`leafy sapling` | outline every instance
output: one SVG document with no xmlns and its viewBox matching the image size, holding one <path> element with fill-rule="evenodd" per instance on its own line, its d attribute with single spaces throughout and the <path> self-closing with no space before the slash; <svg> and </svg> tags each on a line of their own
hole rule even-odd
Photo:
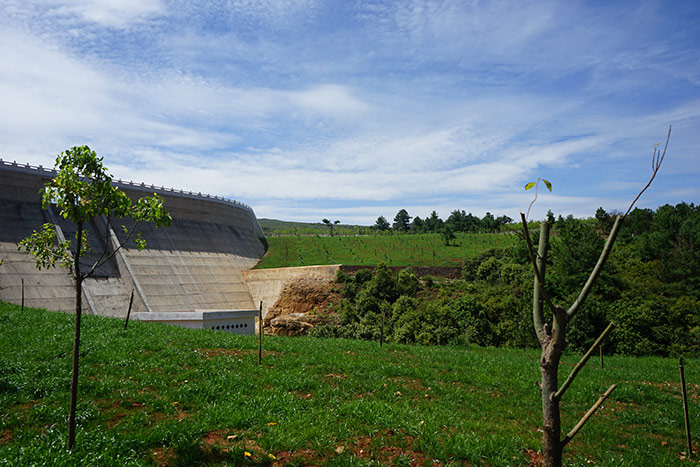
<svg viewBox="0 0 700 467">
<path fill-rule="evenodd" d="M 157 228 L 169 226 L 172 220 L 164 207 L 162 198 L 157 195 L 139 199 L 135 203 L 122 191 L 112 184 L 112 177 L 102 163 L 102 159 L 86 145 L 72 148 L 58 155 L 56 162 L 57 175 L 44 187 L 42 202 L 44 209 L 51 211 L 53 205 L 58 209 L 59 215 L 77 226 L 74 239 L 60 239 L 55 224 L 45 224 L 30 236 L 21 241 L 18 247 L 33 255 L 38 269 L 54 267 L 58 264 L 69 270 L 75 284 L 75 329 L 70 406 L 68 425 L 68 450 L 74 449 L 75 440 L 79 347 L 80 343 L 80 326 L 82 311 L 82 283 L 101 266 L 111 259 L 132 237 L 138 224 L 142 222 L 153 222 Z M 91 251 L 86 226 L 93 218 L 102 217 L 130 218 L 133 222 L 130 228 L 123 226 L 124 240 L 110 252 L 106 246 L 110 229 L 106 226 L 103 252 L 85 272 L 81 268 L 81 258 Z M 135 239 L 136 247 L 141 250 L 147 246 L 145 240 L 138 234 Z"/>
</svg>

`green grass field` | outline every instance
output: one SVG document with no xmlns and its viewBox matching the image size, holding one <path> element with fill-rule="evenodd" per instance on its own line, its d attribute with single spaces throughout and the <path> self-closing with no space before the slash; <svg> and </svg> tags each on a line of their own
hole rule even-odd
<svg viewBox="0 0 700 467">
<path fill-rule="evenodd" d="M 266 236 L 283 235 L 327 235 L 330 231 L 329 227 L 321 222 L 315 223 L 295 222 L 272 219 L 260 218 L 258 222 Z M 340 235 L 353 235 L 367 232 L 371 229 L 367 226 L 338 224 L 334 225 L 334 232 Z"/>
<path fill-rule="evenodd" d="M 529 465 L 540 445 L 540 405 L 538 389 L 538 352 L 512 349 L 428 347 L 389 344 L 380 349 L 375 342 L 274 337 L 264 339 L 263 366 L 257 366 L 257 336 L 238 336 L 207 330 L 191 330 L 133 321 L 126 332 L 120 320 L 90 316 L 84 319 L 78 413 L 77 449 L 65 451 L 73 324 L 72 315 L 27 309 L 22 314 L 17 306 L 0 303 L 0 465 L 9 465 L 293 465 Z M 684 427 L 676 360 L 657 358 L 608 357 L 602 370 L 595 361 L 582 371 L 562 402 L 564 429 L 569 429 L 612 382 L 619 386 L 610 399 L 567 448 L 565 457 L 569 465 L 683 465 Z M 691 401 L 691 426 L 699 428 L 698 405 L 700 373 L 696 359 L 686 363 Z M 567 355 L 562 366 L 563 379 L 578 356 Z"/>
<path fill-rule="evenodd" d="M 292 236 L 268 237 L 269 250 L 257 267 L 258 269 L 329 264 L 362 265 L 376 265 L 381 262 L 391 266 L 461 266 L 464 259 L 480 253 L 488 249 L 509 246 L 517 242 L 517 236 L 506 234 L 475 234 L 457 233 L 457 239 L 446 247 L 440 234 L 339 236 Z"/>
</svg>

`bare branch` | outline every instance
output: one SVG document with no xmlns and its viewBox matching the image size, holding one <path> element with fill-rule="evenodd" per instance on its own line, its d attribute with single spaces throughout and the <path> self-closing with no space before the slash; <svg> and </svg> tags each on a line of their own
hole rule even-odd
<svg viewBox="0 0 700 467">
<path fill-rule="evenodd" d="M 105 230 L 105 234 L 103 242 L 103 248 L 102 253 L 93 264 L 89 270 L 85 277 L 88 277 L 92 275 L 96 269 L 97 269 L 102 265 L 106 263 L 109 259 L 108 257 L 103 263 L 102 259 L 103 260 L 107 254 L 107 248 L 109 236 L 109 230 L 108 225 L 109 224 L 105 223 L 106 227 Z"/>
<path fill-rule="evenodd" d="M 533 289 L 533 322 L 538 339 L 542 346 L 545 341 L 544 317 L 542 307 L 542 301 L 539 281 L 536 277 Z M 547 243 L 549 236 L 549 225 L 546 221 L 541 223 L 540 236 L 539 240 L 537 261 L 540 274 L 543 278 L 546 277 L 545 268 L 546 270 L 546 253 Z"/>
<path fill-rule="evenodd" d="M 125 240 L 118 245 L 117 248 L 105 257 L 103 252 L 103 257 L 102 261 L 95 262 L 88 273 L 83 277 L 88 277 L 93 274 L 95 270 L 99 268 L 116 255 L 119 250 L 126 245 L 133 235 L 139 222 L 140 221 L 135 221 L 131 229 L 129 229 L 128 234 Z M 106 224 L 106 228 L 108 232 L 110 228 L 108 224 Z"/>
<path fill-rule="evenodd" d="M 598 400 L 581 419 L 577 424 L 564 438 L 561 442 L 562 447 L 569 443 L 579 431 L 613 391 L 617 387 L 614 383 Z"/>
<path fill-rule="evenodd" d="M 642 194 L 647 190 L 653 181 L 664 159 L 669 142 L 670 138 L 671 130 L 671 126 L 670 124 L 667 136 L 664 146 L 663 152 L 660 152 L 657 147 L 659 145 L 655 145 L 653 152 L 652 159 L 652 173 L 651 177 L 646 185 L 639 193 L 635 198 L 630 205 L 628 209 L 622 217 L 626 217 Z"/>
<path fill-rule="evenodd" d="M 612 229 L 607 239 L 603 250 L 600 255 L 596 265 L 589 276 L 578 297 L 577 298 L 567 311 L 567 317 L 570 319 L 576 313 L 591 291 L 606 262 L 611 251 L 617 235 L 621 227 L 623 220 L 623 216 L 617 216 Z"/>
<path fill-rule="evenodd" d="M 540 290 L 545 301 L 554 313 L 563 310 L 552 303 L 549 296 L 544 287 L 544 279 L 537 265 L 537 261 L 534 252 L 534 250 L 527 225 L 525 214 L 521 210 L 521 219 L 526 240 L 530 257 L 535 273 L 536 279 L 539 284 Z"/>
</svg>

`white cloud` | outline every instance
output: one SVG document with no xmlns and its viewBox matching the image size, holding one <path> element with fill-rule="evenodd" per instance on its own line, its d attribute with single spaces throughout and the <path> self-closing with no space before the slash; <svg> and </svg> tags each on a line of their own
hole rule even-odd
<svg viewBox="0 0 700 467">
<path fill-rule="evenodd" d="M 165 8 L 161 0 L 72 0 L 57 0 L 45 2 L 52 6 L 53 13 L 63 17 L 77 16 L 88 22 L 111 28 L 124 29 L 135 23 L 140 23 L 164 14 Z"/>
<path fill-rule="evenodd" d="M 332 115 L 357 114 L 367 110 L 369 106 L 351 94 L 347 88 L 339 85 L 319 85 L 302 91 L 292 92 L 289 97 L 292 103 L 316 113 Z"/>
</svg>

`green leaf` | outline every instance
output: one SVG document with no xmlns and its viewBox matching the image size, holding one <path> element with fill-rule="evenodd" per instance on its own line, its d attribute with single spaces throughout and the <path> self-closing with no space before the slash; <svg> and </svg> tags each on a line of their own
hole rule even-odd
<svg viewBox="0 0 700 467">
<path fill-rule="evenodd" d="M 542 179 L 542 180 L 550 192 L 552 191 L 552 187 L 551 183 L 547 180 L 546 179 Z"/>
<path fill-rule="evenodd" d="M 532 188 L 536 185 L 536 182 L 531 182 L 525 185 L 525 189 L 526 191 L 531 189 Z"/>
<path fill-rule="evenodd" d="M 153 222 L 157 228 L 171 225 L 172 219 L 165 208 L 163 199 L 156 195 L 140 199 L 135 203 L 123 192 L 111 184 L 112 178 L 96 153 L 86 146 L 79 146 L 63 152 L 56 158 L 56 168 L 58 172 L 52 181 L 45 185 L 42 199 L 44 208 L 54 205 L 61 216 L 76 225 L 89 222 L 96 216 L 116 217 L 121 218 L 130 217 L 135 221 Z M 38 268 L 51 267 L 60 264 L 68 269 L 74 274 L 73 267 L 75 254 L 87 254 L 91 249 L 88 243 L 88 231 L 84 230 L 80 241 L 81 247 L 79 252 L 71 252 L 70 241 L 58 242 L 54 224 L 45 224 L 41 232 L 35 232 L 21 242 L 19 247 L 34 255 Z M 147 246 L 145 240 L 139 236 L 134 240 L 139 251 Z M 130 231 L 122 225 L 122 230 L 128 239 Z"/>
</svg>

